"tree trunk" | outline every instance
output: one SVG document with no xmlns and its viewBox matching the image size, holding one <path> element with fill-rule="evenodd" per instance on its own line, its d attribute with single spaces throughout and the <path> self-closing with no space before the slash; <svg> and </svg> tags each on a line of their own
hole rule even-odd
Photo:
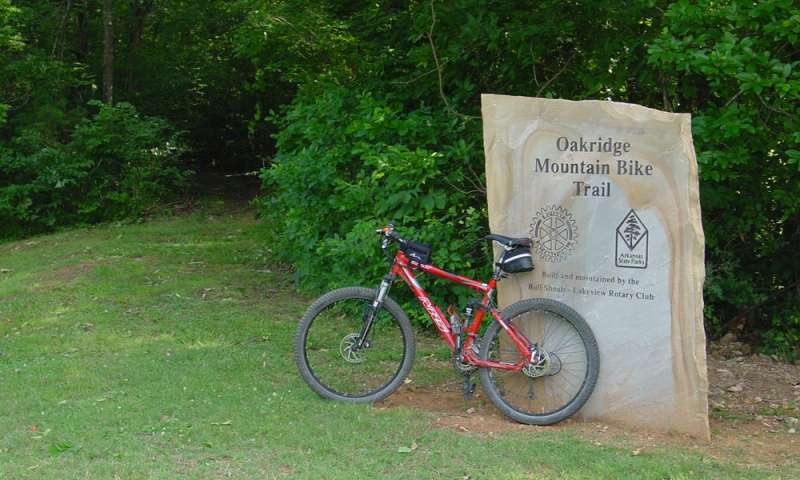
<svg viewBox="0 0 800 480">
<path fill-rule="evenodd" d="M 103 0 L 103 7 L 104 42 L 103 63 L 103 99 L 106 104 L 113 105 L 113 89 L 114 85 L 113 78 L 114 46 L 113 19 L 113 0 Z"/>
<path fill-rule="evenodd" d="M 77 50 L 76 54 L 79 62 L 84 64 L 89 63 L 89 33 L 88 29 L 89 7 L 89 0 L 83 0 L 82 5 L 76 17 L 77 27 Z"/>
<path fill-rule="evenodd" d="M 133 25 L 130 31 L 129 42 L 127 65 L 128 76 L 125 88 L 127 92 L 134 91 L 133 81 L 134 82 L 135 63 L 136 57 L 142 38 L 144 31 L 146 19 L 153 9 L 155 3 L 151 0 L 141 0 L 133 2 Z"/>
<path fill-rule="evenodd" d="M 72 0 L 67 0 L 65 3 L 64 12 L 57 31 L 54 37 L 53 45 L 51 53 L 51 58 L 55 58 L 57 50 L 59 53 L 58 58 L 63 60 L 65 37 L 65 33 L 64 33 L 72 4 Z"/>
</svg>

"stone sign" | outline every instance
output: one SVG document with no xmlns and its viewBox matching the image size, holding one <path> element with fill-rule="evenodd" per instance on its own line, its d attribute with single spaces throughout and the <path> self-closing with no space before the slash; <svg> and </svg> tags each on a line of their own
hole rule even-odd
<svg viewBox="0 0 800 480">
<path fill-rule="evenodd" d="M 512 276 L 500 283 L 498 295 L 501 307 L 531 296 L 552 298 L 570 305 L 588 321 L 598 340 L 601 363 L 599 380 L 595 392 L 579 413 L 582 417 L 709 438 L 705 344 L 703 321 L 704 238 L 701 225 L 697 171 L 689 115 L 669 113 L 629 104 L 600 101 L 573 101 L 492 95 L 482 95 L 489 219 L 492 233 L 529 237 L 534 241 L 535 271 Z"/>
</svg>

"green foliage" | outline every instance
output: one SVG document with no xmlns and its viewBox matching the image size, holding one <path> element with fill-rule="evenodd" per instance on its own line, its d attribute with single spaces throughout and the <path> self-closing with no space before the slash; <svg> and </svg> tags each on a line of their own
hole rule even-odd
<svg viewBox="0 0 800 480">
<path fill-rule="evenodd" d="M 378 224 L 397 219 L 410 236 L 433 242 L 436 260 L 451 269 L 477 274 L 488 256 L 474 241 L 486 228 L 479 104 L 480 93 L 623 101 L 693 114 L 707 245 L 706 322 L 713 336 L 743 323 L 764 348 L 779 351 L 797 332 L 800 233 L 800 17 L 794 0 L 743 1 L 634 0 L 623 2 L 464 0 L 416 2 L 308 0 L 135 0 L 113 3 L 115 100 L 130 103 L 95 113 L 86 103 L 100 96 L 103 42 L 101 2 L 0 1 L 0 213 L 4 236 L 25 234 L 72 223 L 138 215 L 180 183 L 176 160 L 182 148 L 163 118 L 183 132 L 198 169 L 213 167 L 241 172 L 266 167 L 265 213 L 277 221 L 276 244 L 297 265 L 300 284 L 312 289 L 376 279 L 384 269 L 370 232 Z"/>
<path fill-rule="evenodd" d="M 160 119 L 140 116 L 130 104 L 121 103 L 113 107 L 96 102 L 90 104 L 99 109 L 94 116 L 79 123 L 66 143 L 50 142 L 42 131 L 31 128 L 21 131 L 10 148 L 0 150 L 0 223 L 4 224 L 3 237 L 12 237 L 51 229 L 62 225 L 103 221 L 140 215 L 166 197 L 185 181 L 187 173 L 178 167 L 178 159 L 185 149 L 178 136 L 166 122 Z"/>
<path fill-rule="evenodd" d="M 111 107 L 95 101 L 94 105 L 100 109 L 92 120 L 82 122 L 75 131 L 67 150 L 74 159 L 93 162 L 93 174 L 90 201 L 80 207 L 81 212 L 99 219 L 118 218 L 137 215 L 152 207 L 184 183 L 187 173 L 178 167 L 178 159 L 186 149 L 179 136 L 165 120 L 159 118 L 140 116 L 131 104 L 121 103 Z"/>
<path fill-rule="evenodd" d="M 260 70 L 269 70 L 274 77 L 301 86 L 301 94 L 280 119 L 275 168 L 265 170 L 267 214 L 287 214 L 278 233 L 295 243 L 282 243 L 286 257 L 297 264 L 301 284 L 313 288 L 377 278 L 380 272 L 378 254 L 369 246 L 371 228 L 395 216 L 406 220 L 413 232 L 453 251 L 448 268 L 471 269 L 472 247 L 449 242 L 460 235 L 452 222 L 459 216 L 477 229 L 485 227 L 484 198 L 474 191 L 465 198 L 460 192 L 476 190 L 465 181 L 468 167 L 481 172 L 481 135 L 475 121 L 481 92 L 569 98 L 607 98 L 693 114 L 707 245 L 706 320 L 710 335 L 718 335 L 741 322 L 769 350 L 795 339 L 800 260 L 795 248 L 800 242 L 800 124 L 800 65 L 797 58 L 800 18 L 792 0 L 740 1 L 588 3 L 540 2 L 522 7 L 510 2 L 461 0 L 450 2 L 344 4 L 336 1 L 322 2 L 307 20 L 292 14 L 274 17 L 266 49 L 293 45 L 291 68 L 276 57 L 248 55 Z M 310 30 L 321 20 L 336 31 L 309 47 Z M 280 2 L 284 9 L 302 10 L 303 2 Z M 258 28 L 239 32 L 244 36 L 254 41 Z M 467 158 L 454 153 L 460 144 L 467 145 Z M 433 235 L 427 233 L 434 223 L 443 227 Z M 419 136 L 423 124 L 433 138 Z"/>
<path fill-rule="evenodd" d="M 278 229 L 275 239 L 285 259 L 295 264 L 301 286 L 314 290 L 345 284 L 373 284 L 387 271 L 373 232 L 376 227 L 396 219 L 404 236 L 433 244 L 436 264 L 462 273 L 484 278 L 490 273 L 491 255 L 479 238 L 487 232 L 481 127 L 476 118 L 480 92 L 501 91 L 508 94 L 565 96 L 583 99 L 599 92 L 632 92 L 624 85 L 630 71 L 644 60 L 624 53 L 640 46 L 647 31 L 657 33 L 651 22 L 643 25 L 634 15 L 619 15 L 624 10 L 645 16 L 656 12 L 650 2 L 635 2 L 631 5 L 575 7 L 565 16 L 563 2 L 546 2 L 524 7 L 476 0 L 464 0 L 456 2 L 412 3 L 402 6 L 388 3 L 350 4 L 326 2 L 307 18 L 289 14 L 278 18 L 259 11 L 265 30 L 242 31 L 243 35 L 269 32 L 261 50 L 246 47 L 246 51 L 274 51 L 282 45 L 296 45 L 288 54 L 300 57 L 291 69 L 272 57 L 250 55 L 252 61 L 286 81 L 303 85 L 290 108 L 272 119 L 281 130 L 276 136 L 278 153 L 272 166 L 264 171 L 266 197 L 261 210 Z M 469 292 L 450 286 L 436 286 L 433 293 L 462 304 Z M 332 28 L 315 37 L 321 42 L 308 47 L 309 29 L 324 15 Z M 603 24 L 614 24 L 615 32 L 605 31 Z M 541 22 L 529 22 L 530 17 L 548 18 Z M 285 6 L 297 6 L 304 2 L 284 2 Z M 612 69 L 614 76 L 597 76 Z"/>
<path fill-rule="evenodd" d="M 16 25 L 16 18 L 19 14 L 20 10 L 12 5 L 10 0 L 0 0 L 0 52 L 19 50 L 22 46 L 22 39 Z"/>
<path fill-rule="evenodd" d="M 194 164 L 201 170 L 216 169 L 235 172 L 256 171 L 272 152 L 271 126 L 263 123 L 253 125 L 250 120 L 255 116 L 260 104 L 268 109 L 291 100 L 291 92 L 281 84 L 272 84 L 266 99 L 256 94 L 248 85 L 257 74 L 253 65 L 246 56 L 239 55 L 241 36 L 237 33 L 253 10 L 260 8 L 252 2 L 221 0 L 209 0 L 200 2 L 165 0 L 137 0 L 128 2 L 114 2 L 120 33 L 119 58 L 123 60 L 116 63 L 117 75 L 116 98 L 133 104 L 142 113 L 167 119 L 185 134 L 185 139 L 192 147 Z M 263 43 L 263 33 L 253 32 Z"/>
<path fill-rule="evenodd" d="M 649 49 L 649 62 L 667 78 L 665 94 L 682 109 L 694 113 L 693 129 L 701 178 L 701 194 L 708 251 L 706 300 L 711 306 L 707 319 L 712 334 L 724 333 L 732 318 L 746 323 L 750 332 L 765 332 L 766 348 L 782 350 L 800 334 L 800 329 L 794 320 L 800 313 L 796 302 L 800 258 L 797 254 L 800 224 L 800 67 L 796 52 L 800 42 L 800 14 L 792 0 L 772 0 L 763 2 L 728 1 L 676 2 L 667 10 L 664 30 Z"/>
<path fill-rule="evenodd" d="M 764 350 L 769 353 L 774 353 L 792 362 L 796 363 L 800 358 L 800 314 L 794 313 L 776 313 L 772 320 L 770 327 L 764 331 L 763 337 L 764 343 Z M 794 312 L 800 311 L 795 305 Z"/>
<path fill-rule="evenodd" d="M 405 114 L 398 105 L 365 93 L 352 96 L 346 88 L 329 86 L 322 96 L 300 94 L 280 122 L 283 128 L 277 136 L 279 153 L 272 168 L 265 170 L 263 176 L 269 194 L 262 199 L 262 212 L 280 231 L 273 239 L 277 251 L 296 266 L 301 285 L 311 289 L 354 284 L 371 284 L 387 272 L 387 263 L 380 250 L 374 230 L 392 220 L 396 221 L 403 234 L 409 238 L 434 244 L 434 257 L 439 265 L 454 268 L 467 275 L 486 276 L 490 260 L 478 238 L 485 229 L 485 212 L 482 192 L 473 191 L 481 180 L 473 174 L 483 161 L 480 145 L 462 140 L 475 136 L 463 122 L 424 107 Z"/>
<path fill-rule="evenodd" d="M 276 82 L 284 88 L 304 83 L 312 79 L 328 78 L 348 69 L 348 61 L 358 46 L 346 23 L 332 15 L 326 2 L 283 1 L 275 2 L 265 2 L 261 0 L 240 0 L 233 3 L 235 9 L 244 13 L 244 19 L 235 31 L 235 53 L 239 57 L 248 59 L 256 68 L 249 87 L 257 91 L 269 88 L 274 90 Z"/>
<path fill-rule="evenodd" d="M 22 48 L 22 40 L 15 24 L 15 19 L 19 14 L 19 10 L 11 5 L 10 0 L 0 0 L 0 62 L 7 63 L 11 53 Z M 7 113 L 11 106 L 7 103 L 6 94 L 0 94 L 0 126 L 6 123 Z"/>
</svg>

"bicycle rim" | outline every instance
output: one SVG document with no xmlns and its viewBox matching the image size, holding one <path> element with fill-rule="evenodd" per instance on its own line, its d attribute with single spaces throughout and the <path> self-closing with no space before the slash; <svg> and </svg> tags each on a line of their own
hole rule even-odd
<svg viewBox="0 0 800 480">
<path fill-rule="evenodd" d="M 554 423 L 567 417 L 580 407 L 588 396 L 581 393 L 594 385 L 587 385 L 592 367 L 591 348 L 568 314 L 542 305 L 519 313 L 508 320 L 546 355 L 548 366 L 537 371 L 527 367 L 527 372 L 515 372 L 498 369 L 489 369 L 488 378 L 500 401 L 498 406 L 504 406 L 510 409 L 506 413 L 525 423 L 537 423 L 535 417 L 550 418 L 545 423 Z M 504 330 L 497 329 L 486 354 L 489 359 L 510 363 L 517 363 L 522 355 Z"/>
<path fill-rule="evenodd" d="M 356 343 L 363 324 L 365 315 L 372 306 L 369 298 L 340 298 L 323 307 L 311 321 L 305 333 L 303 351 L 309 372 L 320 386 L 334 397 L 338 396 L 356 399 L 375 395 L 387 388 L 401 372 L 406 352 L 406 339 L 397 319 L 385 308 L 378 310 L 365 347 L 358 349 Z"/>
</svg>

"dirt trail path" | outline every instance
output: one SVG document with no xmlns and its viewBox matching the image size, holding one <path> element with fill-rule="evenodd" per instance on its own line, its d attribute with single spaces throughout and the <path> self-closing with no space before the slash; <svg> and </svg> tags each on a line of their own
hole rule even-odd
<svg viewBox="0 0 800 480">
<path fill-rule="evenodd" d="M 456 381 L 433 387 L 408 384 L 380 404 L 378 408 L 408 407 L 433 413 L 435 426 L 470 434 L 493 436 L 497 433 L 512 431 L 551 430 L 570 432 L 599 445 L 612 445 L 630 449 L 633 456 L 654 449 L 667 449 L 676 446 L 704 456 L 746 466 L 800 466 L 800 366 L 782 363 L 763 355 L 743 355 L 736 347 L 713 345 L 708 361 L 710 387 L 709 404 L 711 415 L 712 442 L 707 444 L 686 436 L 632 430 L 614 425 L 595 422 L 582 422 L 571 420 L 552 427 L 534 427 L 521 425 L 509 420 L 497 410 L 478 391 L 473 401 L 465 402 L 461 395 L 461 383 Z"/>
<path fill-rule="evenodd" d="M 233 207 L 247 207 L 251 201 L 259 194 L 261 182 L 257 176 L 246 174 L 225 173 L 219 172 L 202 172 L 197 174 L 194 190 L 193 194 L 200 197 L 208 197 L 224 199 L 225 203 Z"/>
</svg>

